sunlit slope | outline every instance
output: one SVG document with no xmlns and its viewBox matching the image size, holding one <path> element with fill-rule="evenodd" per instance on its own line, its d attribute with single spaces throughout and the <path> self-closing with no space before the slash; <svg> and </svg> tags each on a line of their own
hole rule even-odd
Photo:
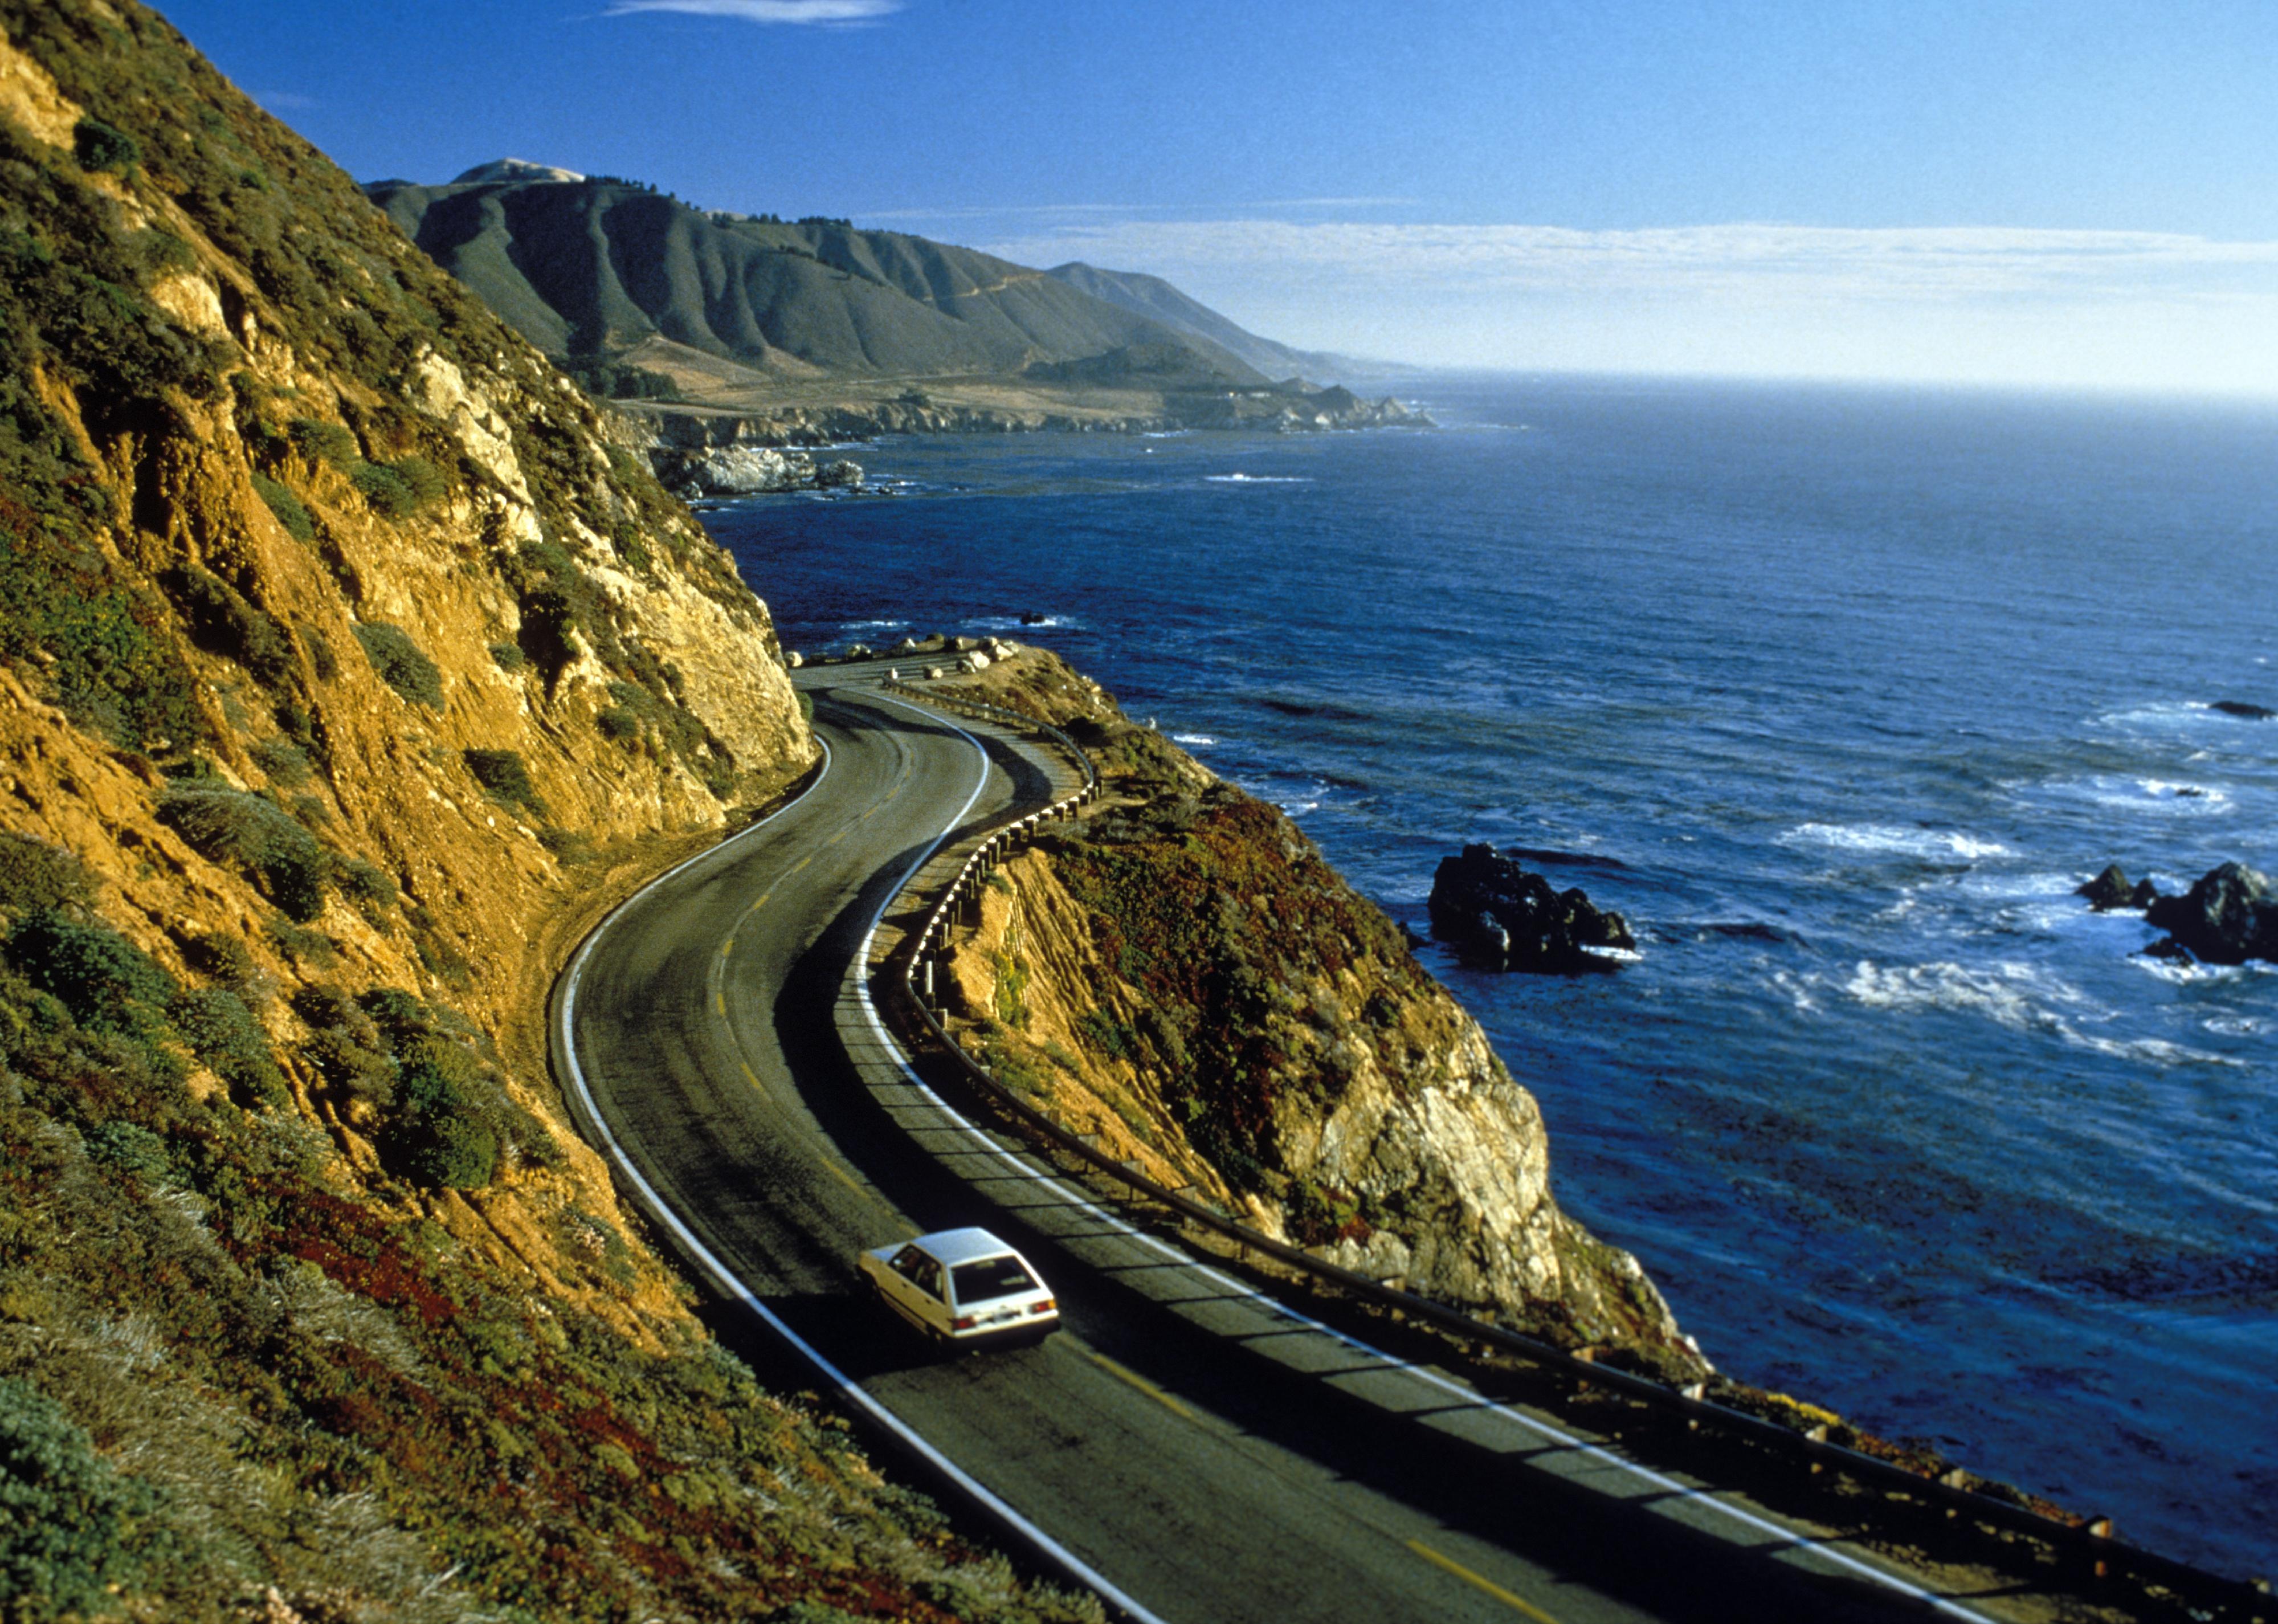
<svg viewBox="0 0 2278 1624">
<path fill-rule="evenodd" d="M 768 372 L 873 375 L 1017 372 L 1032 363 L 1078 359 L 1136 345 L 1178 345 L 1229 382 L 1255 383 L 1263 376 L 1213 339 L 1107 300 L 1043 272 L 927 239 L 816 218 L 793 223 L 700 211 L 638 184 L 601 178 L 570 181 L 512 175 L 428 187 L 388 180 L 369 190 L 401 229 L 531 341 L 559 356 L 610 356 L 655 335 Z"/>
</svg>

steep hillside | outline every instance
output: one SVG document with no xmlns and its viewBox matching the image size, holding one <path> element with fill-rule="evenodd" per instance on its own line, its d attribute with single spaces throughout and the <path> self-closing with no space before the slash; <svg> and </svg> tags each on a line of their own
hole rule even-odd
<svg viewBox="0 0 2278 1624">
<path fill-rule="evenodd" d="M 233 90 L 158 17 L 123 0 L 0 0 L 0 1612 L 11 1618 L 351 1620 L 1096 1616 L 1095 1605 L 1026 1590 L 870 1468 L 831 1420 L 768 1395 L 701 1330 L 687 1291 L 644 1245 L 550 1089 L 538 1022 L 554 967 L 610 897 L 785 787 L 814 754 L 766 614 L 724 555 L 634 458 L 608 448 L 589 400 L 395 232 L 344 175 Z"/>
<path fill-rule="evenodd" d="M 1099 763 L 1106 793 L 1085 819 L 1041 831 L 1033 847 L 1005 861 L 982 894 L 980 927 L 955 948 L 946 994 L 953 1029 L 1060 1120 L 1174 1185 L 1191 1184 L 1248 1222 L 1345 1265 L 1571 1346 L 1592 1345 L 1686 1381 L 1706 1368 L 1634 1259 L 1598 1241 L 1560 1210 L 1550 1192 L 1548 1143 L 1536 1103 L 1493 1053 L 1479 1026 L 1415 960 L 1393 922 L 1344 882 L 1284 814 L 1223 782 L 1154 732 L 1133 725 L 1104 692 L 1048 654 L 1031 648 L 956 688 L 1063 725 Z"/>
<path fill-rule="evenodd" d="M 1212 341 L 1089 294 L 1063 280 L 971 250 L 897 233 L 856 230 L 845 221 L 811 218 L 791 223 L 697 209 L 641 185 L 611 179 L 554 179 L 568 172 L 510 163 L 486 165 L 443 187 L 382 181 L 368 190 L 401 230 L 539 347 L 562 357 L 611 357 L 655 336 L 776 376 L 1013 374 L 1032 362 L 1076 359 L 1135 344 L 1170 344 L 1189 350 L 1225 383 L 1258 383 L 1263 378 Z"/>
<path fill-rule="evenodd" d="M 1267 378 L 1279 380 L 1301 376 L 1315 379 L 1333 378 L 1351 368 L 1347 358 L 1326 353 L 1302 351 L 1255 334 L 1158 277 L 1138 272 L 1105 271 L 1077 260 L 1050 268 L 1049 275 L 1089 295 L 1219 346 Z"/>
</svg>

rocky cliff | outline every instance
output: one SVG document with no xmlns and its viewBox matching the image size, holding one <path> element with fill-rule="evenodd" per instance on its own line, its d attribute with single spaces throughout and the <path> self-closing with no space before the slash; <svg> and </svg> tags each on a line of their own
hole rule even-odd
<svg viewBox="0 0 2278 1624">
<path fill-rule="evenodd" d="M 929 1506 L 882 1482 L 828 1417 L 768 1396 L 712 1342 L 564 1118 L 547 1076 L 539 1020 L 554 967 L 608 899 L 794 780 L 814 752 L 761 601 L 638 458 L 608 445 L 588 399 L 395 232 L 339 171 L 237 94 L 157 15 L 119 0 L 0 0 L 0 1609 L 11 1617 L 381 1619 L 769 1616 L 811 1604 L 907 1617 L 1085 1615 L 951 1539 Z"/>
<path fill-rule="evenodd" d="M 1706 1368 L 1634 1259 L 1590 1237 L 1552 1199 L 1548 1139 L 1536 1103 L 1493 1053 L 1479 1026 L 1414 959 L 1396 926 L 1346 884 L 1284 814 L 1214 778 L 1155 732 L 1132 724 L 1103 691 L 1047 653 L 1028 648 L 951 687 L 1057 723 L 1086 746 L 1103 772 L 1106 793 L 1087 816 L 1005 862 L 982 896 L 980 929 L 956 948 L 946 994 L 954 1029 L 1059 1119 L 1173 1184 L 1191 1184 L 1237 1216 L 1341 1263 L 1560 1342 L 1625 1352 L 1640 1364 L 1688 1381 Z"/>
</svg>

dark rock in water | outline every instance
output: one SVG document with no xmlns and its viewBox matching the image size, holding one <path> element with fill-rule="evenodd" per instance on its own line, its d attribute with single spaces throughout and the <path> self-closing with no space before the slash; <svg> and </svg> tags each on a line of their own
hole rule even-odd
<svg viewBox="0 0 2278 1624">
<path fill-rule="evenodd" d="M 1039 625 L 1046 624 L 1048 617 L 1043 614 L 1034 612 L 1022 612 L 1019 618 L 1021 625 Z"/>
<path fill-rule="evenodd" d="M 2191 954 L 2172 937 L 2165 937 L 2138 951 L 2139 955 L 2152 958 L 2181 961 L 2187 963 L 2192 961 Z"/>
<path fill-rule="evenodd" d="M 2095 911 L 2100 912 L 2121 908 L 2145 908 L 2160 896 L 2156 887 L 2149 878 L 2130 884 L 2121 868 L 2114 862 L 2091 880 L 2077 887 L 2075 893 L 2087 899 Z"/>
<path fill-rule="evenodd" d="M 2210 708 L 2223 714 L 2242 719 L 2267 720 L 2278 716 L 2278 712 L 2264 707 L 2243 701 L 2224 700 L 2213 702 Z"/>
<path fill-rule="evenodd" d="M 2157 898 L 2146 910 L 2146 922 L 2170 933 L 2175 942 L 2198 961 L 2232 966 L 2254 959 L 2278 960 L 2278 892 L 2267 876 L 2242 863 L 2234 862 L 2221 865 L 2197 881 L 2184 896 Z"/>
<path fill-rule="evenodd" d="M 2175 788 L 2173 793 L 2175 798 L 2205 798 L 2208 793 L 2201 788 L 2190 785 L 2182 785 Z"/>
<path fill-rule="evenodd" d="M 1560 892 L 1488 844 L 1474 844 L 1439 863 L 1428 904 L 1433 935 L 1450 943 L 1468 961 L 1497 969 L 1561 973 L 1610 968 L 1612 961 L 1586 950 L 1593 948 L 1635 949 L 1635 939 L 1620 914 L 1595 908 L 1579 887 Z"/>
</svg>

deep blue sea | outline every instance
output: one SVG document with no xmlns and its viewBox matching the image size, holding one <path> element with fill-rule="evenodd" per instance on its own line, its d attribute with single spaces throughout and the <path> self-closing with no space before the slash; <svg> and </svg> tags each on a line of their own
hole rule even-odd
<svg viewBox="0 0 2278 1624">
<path fill-rule="evenodd" d="M 794 647 L 935 631 L 999 631 L 1061 649 L 1220 773 L 1286 807 L 1356 884 L 1419 930 L 1433 864 L 1469 839 L 1567 853 L 1543 871 L 1631 918 L 1644 957 L 1616 974 L 1569 980 L 1473 973 L 1425 950 L 1545 1109 L 1561 1203 L 1642 1260 L 1719 1366 L 2118 1522 L 2123 1537 L 2234 1574 L 2278 1573 L 2278 971 L 2185 969 L 2131 955 L 2152 938 L 2138 916 L 2092 915 L 2070 891 L 2111 860 L 2174 891 L 2228 857 L 2278 867 L 2278 726 L 2210 711 L 2218 698 L 2278 705 L 2278 408 L 1886 390 L 1507 377 L 1406 385 L 1443 427 L 1326 436 L 1027 436 L 889 440 L 852 452 L 892 498 L 761 497 L 709 516 Z"/>
</svg>

